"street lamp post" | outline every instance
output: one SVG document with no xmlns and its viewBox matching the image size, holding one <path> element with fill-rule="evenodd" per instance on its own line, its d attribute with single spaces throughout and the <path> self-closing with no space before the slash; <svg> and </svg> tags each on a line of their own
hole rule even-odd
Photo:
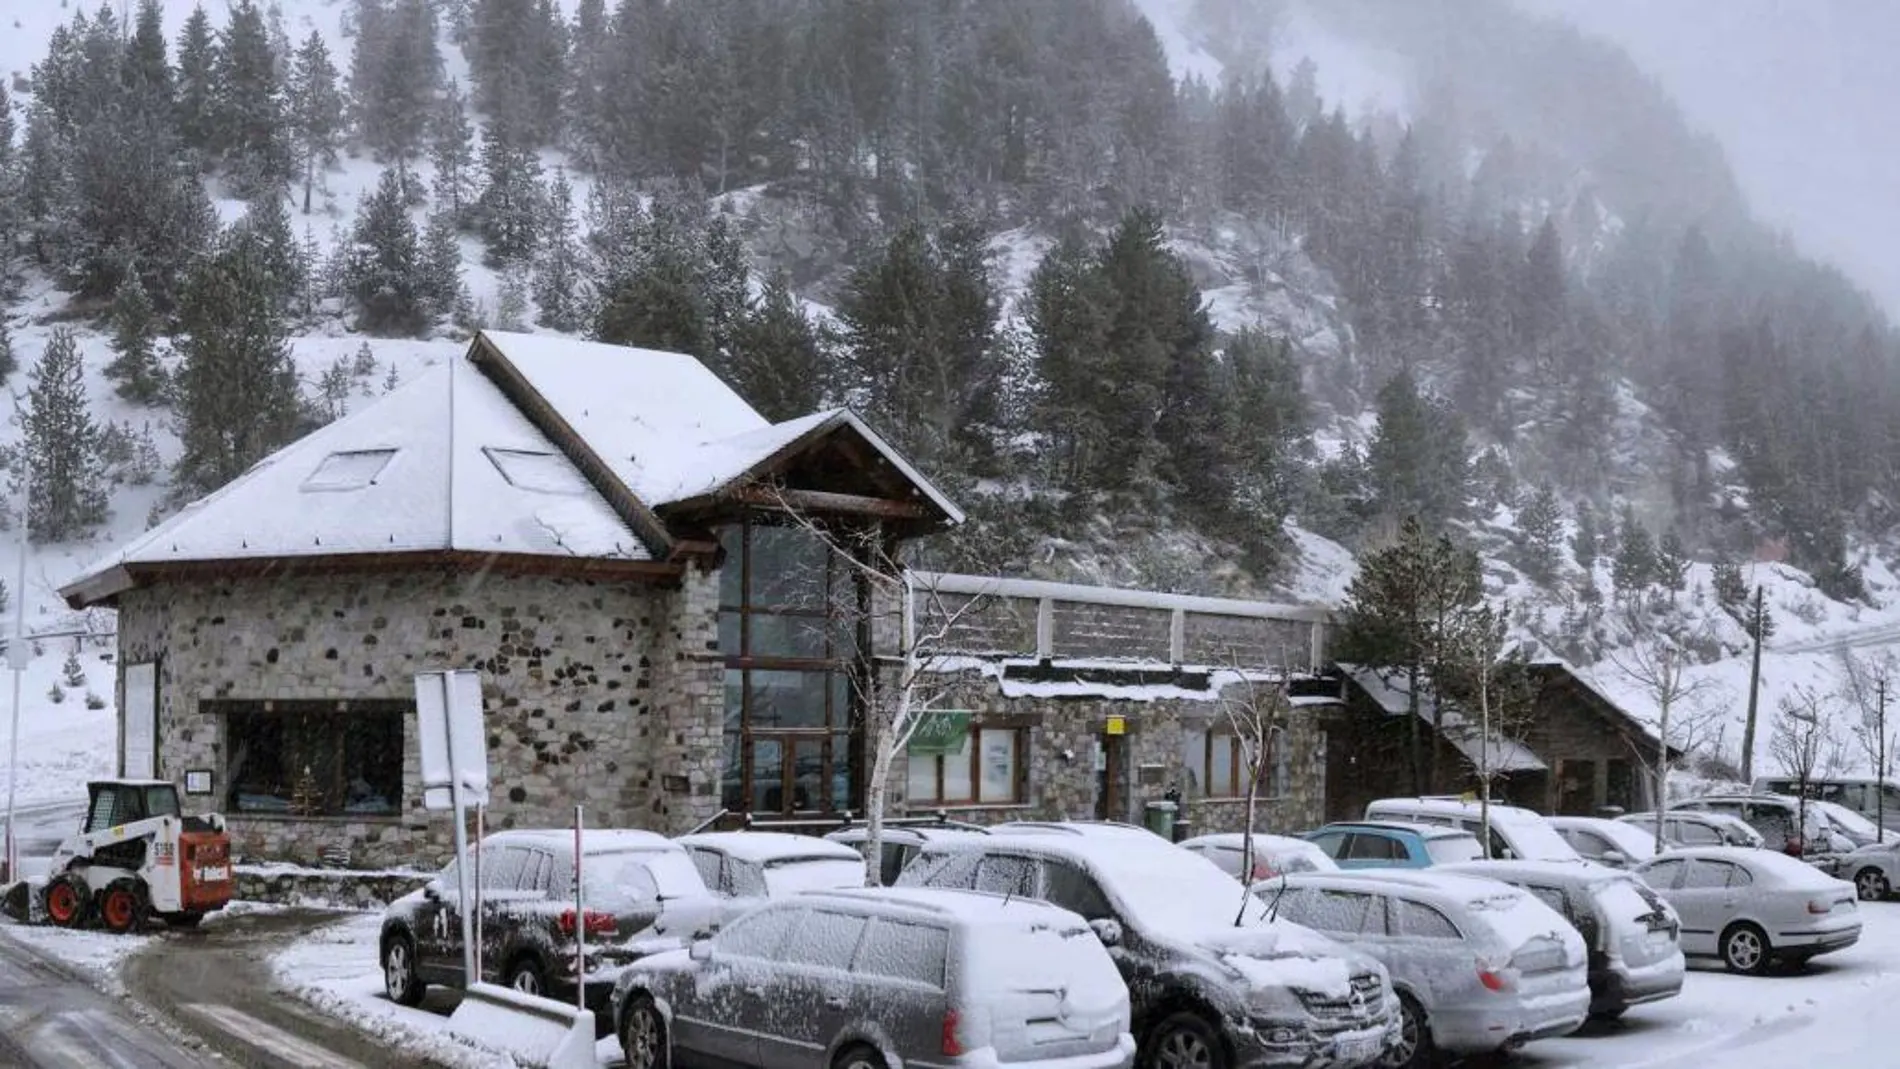
<svg viewBox="0 0 1900 1069">
<path fill-rule="evenodd" d="M 16 584 L 12 593 L 15 611 L 12 635 L 8 642 L 7 661 L 13 674 L 7 788 L 4 873 L 0 873 L 0 883 L 19 879 L 15 815 L 18 774 L 18 744 L 23 673 L 28 662 L 28 650 L 25 632 L 26 560 L 28 541 L 28 480 L 23 476 L 21 502 L 16 519 L 18 532 Z"/>
</svg>

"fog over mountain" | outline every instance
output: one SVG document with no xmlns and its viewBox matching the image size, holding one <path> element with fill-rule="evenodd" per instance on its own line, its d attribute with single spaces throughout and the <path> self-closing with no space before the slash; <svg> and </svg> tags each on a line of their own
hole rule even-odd
<svg viewBox="0 0 1900 1069">
<path fill-rule="evenodd" d="M 1719 139 L 1751 204 L 1764 221 L 1787 230 L 1801 249 L 1836 263 L 1875 294 L 1890 314 L 1900 309 L 1900 260 L 1892 252 L 1900 240 L 1900 156 L 1892 103 L 1900 94 L 1900 69 L 1891 60 L 1900 38 L 1900 7 L 1852 0 L 1724 0 L 1720 3 L 1657 3 L 1650 0 L 1519 0 L 1528 11 L 1560 17 L 1622 46 L 1674 96 L 1693 123 Z"/>
</svg>

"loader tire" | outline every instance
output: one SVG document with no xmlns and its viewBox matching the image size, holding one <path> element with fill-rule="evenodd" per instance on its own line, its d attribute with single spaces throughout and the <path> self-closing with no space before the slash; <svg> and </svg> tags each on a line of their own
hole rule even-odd
<svg viewBox="0 0 1900 1069">
<path fill-rule="evenodd" d="M 86 923 L 92 907 L 90 888 L 83 879 L 71 873 L 63 873 L 50 879 L 42 893 L 42 903 L 49 921 L 56 926 L 67 928 L 79 928 Z"/>
<path fill-rule="evenodd" d="M 108 931 L 121 934 L 135 932 L 143 927 L 149 909 L 144 887 L 138 881 L 122 878 L 109 883 L 98 898 L 98 909 L 101 922 Z"/>
</svg>

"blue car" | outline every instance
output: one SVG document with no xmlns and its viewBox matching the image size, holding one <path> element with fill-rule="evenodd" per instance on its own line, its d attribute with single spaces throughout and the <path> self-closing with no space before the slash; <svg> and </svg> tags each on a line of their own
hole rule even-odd
<svg viewBox="0 0 1900 1069">
<path fill-rule="evenodd" d="M 1419 868 L 1483 859 L 1483 850 L 1476 837 L 1469 832 L 1455 828 L 1386 821 L 1351 821 L 1332 823 L 1304 835 L 1344 869 L 1381 868 Z"/>
</svg>

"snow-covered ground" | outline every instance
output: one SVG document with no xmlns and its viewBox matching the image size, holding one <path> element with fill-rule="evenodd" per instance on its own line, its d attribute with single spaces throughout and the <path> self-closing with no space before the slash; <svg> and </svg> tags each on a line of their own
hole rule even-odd
<svg viewBox="0 0 1900 1069">
<path fill-rule="evenodd" d="M 1698 1069 L 1714 1060 L 1726 1069 L 1782 1069 L 1801 1064 L 1859 1068 L 1895 1065 L 1892 1038 L 1873 1023 L 1882 1020 L 1900 986 L 1900 902 L 1862 905 L 1865 932 L 1859 945 L 1816 960 L 1804 973 L 1747 978 L 1699 967 L 1692 970 L 1678 998 L 1633 1009 L 1620 1022 L 1594 1026 L 1575 1036 L 1533 1043 L 1504 1062 L 1511 1069 Z M 351 1020 L 405 1049 L 431 1054 L 459 1066 L 499 1067 L 513 1065 L 503 1056 L 480 1053 L 447 1033 L 445 1015 L 395 1005 L 385 998 L 375 958 L 379 916 L 365 913 L 300 941 L 274 959 L 280 981 L 317 1007 Z M 596 1045 L 601 1066 L 621 1065 L 618 1044 L 610 1037 Z"/>
</svg>

